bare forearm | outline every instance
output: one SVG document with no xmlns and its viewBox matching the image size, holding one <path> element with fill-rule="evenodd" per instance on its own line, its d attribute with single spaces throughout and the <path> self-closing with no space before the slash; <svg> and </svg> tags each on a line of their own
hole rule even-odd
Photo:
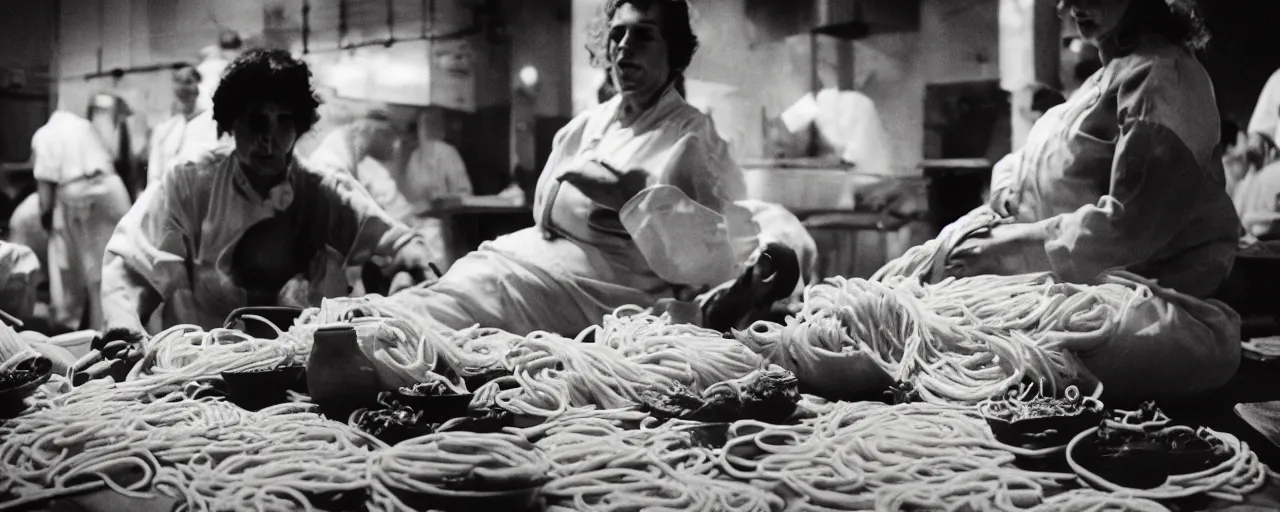
<svg viewBox="0 0 1280 512">
<path fill-rule="evenodd" d="M 51 211 L 54 207 L 57 193 L 57 183 L 43 181 L 38 181 L 37 191 L 40 209 L 42 213 Z"/>
</svg>

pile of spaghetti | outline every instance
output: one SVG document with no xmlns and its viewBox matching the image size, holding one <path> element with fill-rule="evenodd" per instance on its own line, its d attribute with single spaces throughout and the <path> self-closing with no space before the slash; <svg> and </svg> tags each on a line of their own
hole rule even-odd
<svg viewBox="0 0 1280 512">
<path fill-rule="evenodd" d="M 877 403 L 842 403 L 828 404 L 820 415 L 793 426 L 773 425 L 741 420 L 730 427 L 730 441 L 719 454 L 718 463 L 727 474 L 738 480 L 766 482 L 776 493 L 797 496 L 805 505 L 795 510 L 928 510 L 987 509 L 994 505 L 1006 510 L 1026 510 L 1041 504 L 1044 496 L 1061 490 L 1076 475 L 1029 472 L 1013 467 L 1014 455 L 1002 450 L 973 410 L 919 403 L 891 406 Z"/>
<path fill-rule="evenodd" d="M 306 405 L 287 404 L 249 413 L 228 402 L 209 398 L 190 400 L 178 391 L 150 400 L 127 398 L 109 381 L 99 379 L 53 399 L 54 405 L 25 415 L 0 426 L 0 495 L 15 498 L 0 502 L 0 509 L 16 508 L 48 499 L 107 488 L 128 497 L 149 498 L 164 495 L 175 498 L 189 510 L 288 510 L 328 508 L 353 500 L 361 504 L 366 487 L 365 467 L 373 451 L 386 446 L 358 431 L 306 411 Z"/>
<path fill-rule="evenodd" d="M 643 392 L 654 387 L 668 386 L 670 381 L 660 375 L 647 371 L 640 365 L 624 357 L 620 352 L 605 345 L 580 343 L 553 334 L 534 333 L 527 337 L 505 356 L 505 364 L 513 377 L 492 381 L 485 386 L 504 386 L 509 380 L 519 384 L 498 393 L 498 405 L 514 413 L 545 418 L 555 417 L 575 408 L 596 407 L 607 409 L 626 408 L 638 403 Z"/>
<path fill-rule="evenodd" d="M 606 315 L 594 334 L 596 343 L 616 349 L 625 357 L 649 371 L 672 379 L 692 390 L 700 392 L 715 384 L 739 378 L 767 365 L 762 358 L 737 341 L 726 338 L 719 332 L 688 325 L 673 324 L 668 316 L 657 316 L 633 306 L 620 308 L 610 315 Z"/>
<path fill-rule="evenodd" d="M 490 380 L 475 391 L 478 397 L 492 398 L 498 406 L 517 414 L 542 418 L 553 418 L 577 409 L 622 409 L 640 404 L 647 391 L 664 392 L 678 388 L 701 392 L 716 384 L 741 378 L 765 366 L 764 360 L 741 344 L 718 333 L 685 325 L 673 325 L 668 316 L 657 316 L 638 308 L 624 307 L 605 318 L 601 326 L 585 331 L 577 340 L 545 332 L 536 332 L 524 337 L 516 337 L 499 331 L 472 328 L 446 336 L 427 333 L 426 338 L 435 338 L 444 362 L 456 375 L 471 376 L 494 371 L 495 361 L 500 362 L 503 376 Z M 594 343 L 582 342 L 587 335 L 594 335 Z"/>
<path fill-rule="evenodd" d="M 310 337 L 283 334 L 278 340 L 257 339 L 232 329 L 216 329 L 206 332 L 195 326 L 179 325 L 159 333 L 143 343 L 144 357 L 130 370 L 126 381 L 96 392 L 103 394 L 102 398 L 125 401 L 156 398 L 181 389 L 189 383 L 220 377 L 221 372 L 240 372 L 269 369 L 284 366 L 305 364 L 312 344 Z"/>
<path fill-rule="evenodd" d="M 525 435 L 536 438 L 535 445 L 550 458 L 556 477 L 543 487 L 551 511 L 586 510 L 608 511 L 641 510 L 713 510 L 731 512 L 781 511 L 785 503 L 781 497 L 751 484 L 731 479 L 718 468 L 713 450 L 695 443 L 694 433 L 673 423 L 642 430 L 627 430 L 608 418 L 579 418 L 555 420 Z"/>
<path fill-rule="evenodd" d="M 834 278 L 806 289 L 804 309 L 784 325 L 760 322 L 734 336 L 771 361 L 793 371 L 802 380 L 829 398 L 852 399 L 851 393 L 873 391 L 895 381 L 911 383 L 926 401 L 937 403 L 972 404 L 1030 380 L 1050 394 L 1060 393 L 1080 375 L 1080 363 L 1062 344 L 1108 339 L 1120 329 L 1119 312 L 1152 295 L 1145 285 L 1116 280 L 1097 286 L 1084 287 L 1059 284 L 1050 273 L 1007 277 L 985 276 L 926 285 L 913 278 L 895 277 L 880 281 Z"/>
<path fill-rule="evenodd" d="M 368 479 L 372 487 L 371 502 L 379 510 L 411 511 L 417 509 L 404 503 L 400 496 L 451 497 L 459 496 L 481 498 L 494 492 L 536 488 L 549 479 L 550 463 L 534 446 L 522 437 L 510 434 L 479 434 L 464 432 L 432 434 L 412 439 L 382 450 L 371 460 L 368 469 Z"/>
</svg>

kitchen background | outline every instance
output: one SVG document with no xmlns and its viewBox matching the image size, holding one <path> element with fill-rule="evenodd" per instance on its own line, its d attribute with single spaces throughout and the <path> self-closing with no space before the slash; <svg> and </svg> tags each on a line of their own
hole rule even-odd
<svg viewBox="0 0 1280 512">
<path fill-rule="evenodd" d="M 1093 58 L 1058 21 L 1053 0 L 693 0 L 701 47 L 686 75 L 688 101 L 709 114 L 746 171 L 753 196 L 782 203 L 805 219 L 821 245 L 823 273 L 862 277 L 979 200 L 992 161 L 1018 145 L 1029 126 L 1029 85 L 1040 83 L 1069 92 L 1078 84 L 1077 66 Z M 335 125 L 377 108 L 405 127 L 423 121 L 460 151 L 478 196 L 493 196 L 512 186 L 529 188 L 545 160 L 555 131 L 577 113 L 594 105 L 604 72 L 589 65 L 585 45 L 588 25 L 603 0 L 27 0 L 7 2 L 6 16 L 0 18 L 0 43 L 28 50 L 0 55 L 0 214 L 5 214 L 30 191 L 30 137 L 56 107 L 82 113 L 91 92 L 116 91 L 132 105 L 131 148 L 144 152 L 148 130 L 171 114 L 172 94 L 168 69 L 176 62 L 196 63 L 226 28 L 239 32 L 248 46 L 288 48 L 314 65 L 319 94 L 326 100 L 322 123 L 300 146 L 307 150 Z M 1280 64 L 1280 52 L 1267 52 L 1270 22 L 1280 15 L 1280 2 L 1218 2 L 1202 2 L 1211 30 L 1221 25 L 1208 58 L 1223 115 L 1245 125 L 1264 81 Z M 800 111 L 806 95 L 830 88 L 855 90 L 871 100 L 883 132 L 878 139 L 888 151 L 883 165 L 849 167 L 812 129 L 791 131 L 783 113 Z M 449 217 L 460 250 L 532 222 L 526 210 L 477 208 Z M 845 184 L 872 189 L 886 182 L 916 184 L 917 198 L 891 218 L 860 211 Z"/>
</svg>

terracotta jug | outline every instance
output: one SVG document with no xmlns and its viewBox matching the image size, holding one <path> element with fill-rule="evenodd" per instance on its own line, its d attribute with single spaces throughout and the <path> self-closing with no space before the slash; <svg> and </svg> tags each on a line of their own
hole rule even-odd
<svg viewBox="0 0 1280 512">
<path fill-rule="evenodd" d="M 307 363 L 307 380 L 312 402 L 318 405 L 322 413 L 329 418 L 347 424 L 350 415 L 357 409 L 375 406 L 380 387 L 374 364 L 360 350 L 356 331 L 352 326 L 343 324 L 322 327 L 314 333 L 314 344 Z"/>
</svg>

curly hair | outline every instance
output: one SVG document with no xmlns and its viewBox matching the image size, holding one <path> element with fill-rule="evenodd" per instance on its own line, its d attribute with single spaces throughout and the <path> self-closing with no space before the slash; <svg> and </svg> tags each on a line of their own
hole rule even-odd
<svg viewBox="0 0 1280 512">
<path fill-rule="evenodd" d="M 654 5 L 660 6 L 661 24 L 661 34 L 667 45 L 668 50 L 667 61 L 674 77 L 681 75 L 689 66 L 698 47 L 698 39 L 692 30 L 691 9 L 686 0 L 608 0 L 594 21 L 592 22 L 586 47 L 591 56 L 591 65 L 601 68 L 607 68 L 609 64 L 609 42 L 610 24 L 617 11 L 625 4 L 630 4 L 641 10 L 647 9 Z"/>
<path fill-rule="evenodd" d="M 1203 50 L 1209 43 L 1211 35 L 1206 26 L 1199 8 L 1195 0 L 1133 0 L 1125 14 L 1121 31 L 1118 36 L 1122 42 L 1133 40 L 1142 33 L 1153 33 L 1163 36 L 1171 42 L 1192 51 Z"/>
<path fill-rule="evenodd" d="M 282 50 L 253 49 L 246 52 L 237 58 L 227 67 L 213 96 L 213 115 L 219 135 L 230 133 L 235 122 L 254 104 L 268 102 L 273 103 L 291 112 L 297 134 L 301 135 L 309 131 L 319 119 L 318 109 L 320 104 L 313 87 L 311 72 L 306 64 Z"/>
</svg>

